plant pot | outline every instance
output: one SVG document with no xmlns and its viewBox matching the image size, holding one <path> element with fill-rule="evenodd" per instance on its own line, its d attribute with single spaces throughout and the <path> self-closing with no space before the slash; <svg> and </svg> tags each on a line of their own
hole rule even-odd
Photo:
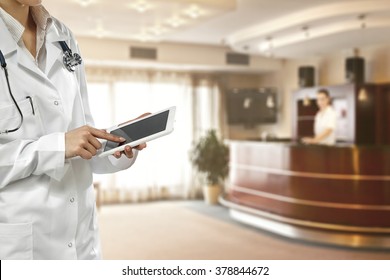
<svg viewBox="0 0 390 280">
<path fill-rule="evenodd" d="M 203 191 L 204 199 L 207 204 L 214 205 L 218 204 L 218 199 L 221 192 L 221 187 L 217 185 L 208 185 L 210 186 L 205 186 L 203 187 Z"/>
</svg>

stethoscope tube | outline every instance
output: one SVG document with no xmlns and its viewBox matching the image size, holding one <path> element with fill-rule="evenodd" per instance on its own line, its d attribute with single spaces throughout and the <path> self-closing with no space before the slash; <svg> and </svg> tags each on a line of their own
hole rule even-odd
<svg viewBox="0 0 390 280">
<path fill-rule="evenodd" d="M 79 54 L 75 53 L 73 54 L 71 50 L 64 40 L 59 42 L 59 43 L 63 51 L 63 61 L 64 65 L 69 72 L 74 72 L 76 66 L 82 64 L 82 59 Z M 0 49 L 0 64 L 4 71 L 6 79 L 8 90 L 12 100 L 15 105 L 20 116 L 20 121 L 19 125 L 15 128 L 2 131 L 0 131 L 0 134 L 6 134 L 17 131 L 22 125 L 24 117 L 22 112 L 12 92 L 9 81 L 8 74 L 7 64 L 5 58 Z M 25 97 L 30 99 L 30 102 L 32 102 L 31 97 Z"/>
<path fill-rule="evenodd" d="M 0 63 L 2 68 L 3 68 L 7 84 L 8 89 L 10 96 L 18 111 L 20 116 L 20 120 L 19 124 L 16 128 L 3 131 L 0 131 L 0 134 L 8 134 L 8 133 L 17 131 L 21 126 L 23 122 L 23 118 L 24 118 L 21 110 L 18 104 L 15 99 L 11 89 L 9 80 L 8 75 L 8 71 L 6 62 L 4 57 L 1 51 L 0 52 Z"/>
<path fill-rule="evenodd" d="M 1 51 L 0 49 L 0 64 L 2 68 L 3 66 L 3 68 L 7 66 L 5 59 L 2 52 Z"/>
</svg>

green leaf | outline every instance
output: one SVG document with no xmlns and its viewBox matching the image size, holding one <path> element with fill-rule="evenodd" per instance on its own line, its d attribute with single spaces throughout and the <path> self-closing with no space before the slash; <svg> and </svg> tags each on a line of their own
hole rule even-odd
<svg viewBox="0 0 390 280">
<path fill-rule="evenodd" d="M 218 138 L 215 130 L 209 130 L 204 137 L 201 137 L 198 141 L 194 143 L 192 148 L 190 152 L 190 159 L 193 165 L 199 172 L 204 174 L 206 178 L 208 184 L 212 185 L 216 185 L 222 182 L 228 176 L 229 168 L 229 148 L 220 140 Z"/>
</svg>

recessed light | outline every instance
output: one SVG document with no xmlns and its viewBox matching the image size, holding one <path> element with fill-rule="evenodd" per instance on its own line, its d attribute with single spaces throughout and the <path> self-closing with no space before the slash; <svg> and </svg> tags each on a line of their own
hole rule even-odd
<svg viewBox="0 0 390 280">
<path fill-rule="evenodd" d="M 153 35 L 158 36 L 164 33 L 168 32 L 168 29 L 158 24 L 159 25 L 156 25 L 152 27 L 148 28 L 148 31 L 153 34 Z"/>
<path fill-rule="evenodd" d="M 306 39 L 310 38 L 310 33 L 309 26 L 303 26 L 302 29 L 305 40 Z"/>
<path fill-rule="evenodd" d="M 266 40 L 259 44 L 259 51 L 264 53 L 269 52 L 271 52 L 273 48 L 273 41 L 272 37 L 267 37 Z"/>
<path fill-rule="evenodd" d="M 135 40 L 136 38 L 138 41 L 145 42 L 153 40 L 151 39 L 153 38 L 149 35 L 143 32 L 135 36 Z"/>
<path fill-rule="evenodd" d="M 269 43 L 267 42 L 263 42 L 259 44 L 259 48 L 260 52 L 266 52 L 269 48 Z"/>
<path fill-rule="evenodd" d="M 194 19 L 199 18 L 203 13 L 203 12 L 199 7 L 199 6 L 194 4 L 192 5 L 187 9 L 184 12 L 186 15 Z"/>
<path fill-rule="evenodd" d="M 80 6 L 85 7 L 90 6 L 88 5 L 94 4 L 92 3 L 96 1 L 94 0 L 78 0 L 74 1 L 77 2 Z"/>
<path fill-rule="evenodd" d="M 105 29 L 101 20 L 97 20 L 97 25 L 95 30 L 93 31 L 95 36 L 98 38 L 102 38 L 106 36 L 109 32 Z"/>
<path fill-rule="evenodd" d="M 171 27 L 172 27 L 176 28 L 182 26 L 185 22 L 181 17 L 175 16 L 170 18 L 166 21 Z"/>
<path fill-rule="evenodd" d="M 136 2 L 129 4 L 129 7 L 134 10 L 135 10 L 140 13 L 143 13 L 153 8 L 152 4 L 151 4 L 145 0 L 137 0 Z"/>
</svg>

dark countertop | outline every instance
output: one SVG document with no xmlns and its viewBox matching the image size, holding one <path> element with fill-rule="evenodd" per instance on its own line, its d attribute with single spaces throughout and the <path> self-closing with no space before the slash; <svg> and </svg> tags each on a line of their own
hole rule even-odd
<svg viewBox="0 0 390 280">
<path fill-rule="evenodd" d="M 287 138 L 276 139 L 267 141 L 263 141 L 257 137 L 252 139 L 242 140 L 227 140 L 227 143 L 233 143 L 231 144 L 238 143 L 248 145 L 281 145 L 291 147 L 303 148 L 318 149 L 330 149 L 341 148 L 346 149 L 344 148 L 355 149 L 371 149 L 378 150 L 376 149 L 389 150 L 390 152 L 390 145 L 358 145 L 347 143 L 340 142 L 330 146 L 329 145 L 325 145 L 305 144 L 299 141 L 293 141 Z"/>
</svg>

